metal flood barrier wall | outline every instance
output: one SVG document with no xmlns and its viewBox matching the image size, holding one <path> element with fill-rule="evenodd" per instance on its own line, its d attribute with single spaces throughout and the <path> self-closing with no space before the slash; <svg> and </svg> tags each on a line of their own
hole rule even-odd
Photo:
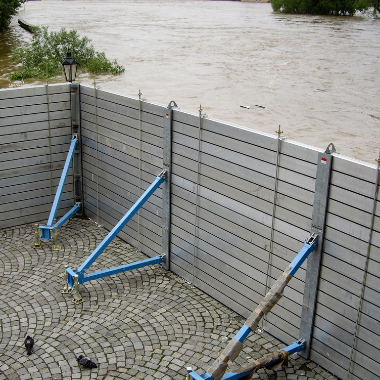
<svg viewBox="0 0 380 380">
<path fill-rule="evenodd" d="M 310 358 L 343 379 L 379 379 L 380 367 L 380 217 L 379 199 L 375 199 L 377 166 L 348 159 L 333 153 L 327 155 L 318 149 L 283 139 L 280 135 L 269 135 L 207 118 L 202 113 L 192 114 L 175 107 L 171 109 L 136 98 L 130 98 L 81 84 L 80 89 L 84 214 L 110 230 L 139 197 L 163 168 L 163 151 L 171 152 L 170 269 L 243 316 L 248 316 L 294 256 L 313 228 L 322 231 L 324 239 L 320 266 L 309 258 L 286 288 L 284 296 L 266 317 L 262 327 L 288 345 L 301 335 L 309 322 L 311 337 Z M 122 231 L 119 236 L 152 258 L 162 252 L 163 189 L 159 188 Z M 5 206 L 17 216 L 6 219 L 8 215 L 2 212 L 2 227 L 35 221 L 46 216 L 49 210 L 50 182 L 48 160 L 40 170 L 34 169 L 32 177 L 45 173 L 44 198 L 48 204 L 46 211 L 44 201 L 35 206 L 35 214 L 22 215 L 17 202 L 28 202 L 33 191 L 8 191 L 9 199 Z M 34 89 L 5 90 L 0 92 L 1 130 L 8 131 L 3 111 L 15 107 L 7 98 L 46 97 L 46 87 Z M 320 190 L 320 170 L 325 163 L 326 156 L 332 165 L 327 184 L 328 195 L 325 227 L 315 222 L 315 212 L 321 202 L 314 194 Z M 70 127 L 59 143 L 52 145 L 53 156 L 61 154 L 56 161 L 57 169 L 63 164 L 70 140 Z M 2 150 L 0 172 L 7 185 L 1 185 L 2 197 L 4 187 L 16 187 L 23 174 L 7 176 L 7 166 L 14 159 L 4 160 Z M 58 109 L 56 125 L 69 125 L 70 112 Z M 316 296 L 315 318 L 309 318 L 305 299 Z M 24 153 L 17 147 L 23 136 L 21 131 L 10 142 L 16 144 L 13 155 L 21 160 Z M 163 137 L 168 114 L 171 118 L 171 142 Z M 46 145 L 39 159 L 46 159 L 49 149 Z M 61 86 L 62 94 L 69 93 L 68 87 Z M 312 271 L 319 277 L 310 280 Z M 58 113 L 62 111 L 62 119 L 58 121 Z M 318 289 L 313 292 L 313 280 Z M 29 128 L 25 120 L 22 127 Z M 57 108 L 64 104 L 57 101 Z M 7 147 L 1 140 L 0 147 Z M 47 118 L 45 105 L 45 128 Z"/>
<path fill-rule="evenodd" d="M 65 161 L 71 138 L 70 89 L 69 84 L 39 86 L 31 88 L 0 90 L 0 220 L 0 228 L 10 227 L 26 223 L 36 222 L 46 218 L 50 210 Z M 68 177 L 57 213 L 61 217 L 72 205 L 72 176 Z"/>
</svg>

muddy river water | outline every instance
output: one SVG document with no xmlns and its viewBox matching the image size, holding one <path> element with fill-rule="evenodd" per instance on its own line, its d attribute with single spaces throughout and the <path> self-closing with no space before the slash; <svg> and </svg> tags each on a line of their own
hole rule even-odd
<svg viewBox="0 0 380 380">
<path fill-rule="evenodd" d="M 130 96 L 137 96 L 140 88 L 144 98 L 165 105 L 174 99 L 180 108 L 197 114 L 200 104 L 207 116 L 273 134 L 280 126 L 287 138 L 324 149 L 333 141 L 339 153 L 374 164 L 380 149 L 380 21 L 369 17 L 333 17 L 274 14 L 270 4 L 229 1 L 143 0 L 137 1 L 44 0 L 28 2 L 19 12 L 19 16 L 32 24 L 49 26 L 50 30 L 57 30 L 63 27 L 77 29 L 80 35 L 89 37 L 97 50 L 104 51 L 109 58 L 118 60 L 127 70 L 120 76 L 101 76 L 94 79 L 101 88 Z M 29 39 L 28 33 L 20 29 L 14 19 L 10 39 Z M 83 74 L 78 77 L 79 82 L 93 84 L 94 78 Z M 21 85 L 2 80 L 0 87 Z"/>
</svg>

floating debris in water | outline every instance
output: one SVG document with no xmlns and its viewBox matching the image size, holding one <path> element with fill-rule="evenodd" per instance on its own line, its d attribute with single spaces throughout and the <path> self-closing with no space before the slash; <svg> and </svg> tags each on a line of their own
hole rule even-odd
<svg viewBox="0 0 380 380">
<path fill-rule="evenodd" d="M 249 105 L 240 105 L 241 109 L 242 108 L 250 109 L 252 107 Z M 257 107 L 260 108 L 265 109 L 265 106 L 258 105 L 254 105 L 253 107 Z"/>
</svg>

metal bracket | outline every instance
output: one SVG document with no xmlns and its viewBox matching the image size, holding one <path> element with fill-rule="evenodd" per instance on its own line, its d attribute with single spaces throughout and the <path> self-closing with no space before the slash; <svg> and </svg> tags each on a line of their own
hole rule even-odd
<svg viewBox="0 0 380 380">
<path fill-rule="evenodd" d="M 53 250 L 58 251 L 62 248 L 60 247 L 62 246 L 58 245 L 58 229 L 55 225 L 54 229 L 55 231 L 54 233 L 51 231 L 53 233 L 54 239 L 55 244 L 54 245 L 52 249 Z"/>
<path fill-rule="evenodd" d="M 70 294 L 72 293 L 72 289 L 68 284 L 67 279 L 68 281 L 68 274 L 66 270 L 66 268 L 68 268 L 67 264 L 65 267 L 65 284 L 62 290 L 61 291 L 62 294 Z"/>
<path fill-rule="evenodd" d="M 187 374 L 185 380 L 191 380 L 191 378 L 190 374 L 192 371 L 192 367 L 187 367 L 186 369 L 188 373 Z"/>
<path fill-rule="evenodd" d="M 32 248 L 37 249 L 37 248 L 41 248 L 41 244 L 39 238 L 40 237 L 39 230 L 39 225 L 37 224 L 35 224 L 35 242 L 33 246 L 32 247 Z"/>
<path fill-rule="evenodd" d="M 312 245 L 315 241 L 316 243 L 317 237 L 318 239 L 318 234 L 314 233 L 312 233 L 308 239 L 307 238 L 305 242 L 309 245 Z"/>
<path fill-rule="evenodd" d="M 81 296 L 79 292 L 79 286 L 78 275 L 75 275 L 74 278 L 74 288 L 73 299 L 72 299 L 74 304 L 79 304 L 83 302 L 83 298 Z"/>
<path fill-rule="evenodd" d="M 335 153 L 337 152 L 333 143 L 330 143 L 326 149 L 324 153 L 326 154 L 330 154 Z"/>
<path fill-rule="evenodd" d="M 78 141 L 77 139 L 77 135 L 73 134 L 69 150 L 66 159 L 59 183 L 54 199 L 47 223 L 45 226 L 38 226 L 42 233 L 41 238 L 45 240 L 52 240 L 52 231 L 55 227 L 60 228 L 61 225 L 77 211 L 77 207 L 74 206 L 71 210 L 67 213 L 54 225 L 54 221 L 55 217 L 61 197 L 67 176 L 73 157 L 76 145 Z M 56 246 L 57 249 L 57 243 Z"/>
<path fill-rule="evenodd" d="M 172 108 L 178 108 L 178 107 L 175 101 L 171 100 L 173 101 L 170 101 L 167 108 L 171 109 Z"/>
<path fill-rule="evenodd" d="M 73 302 L 76 304 L 83 302 L 83 300 L 79 293 L 79 284 L 83 284 L 85 282 L 119 273 L 149 265 L 157 264 L 163 261 L 162 257 L 158 256 L 149 259 L 143 260 L 133 263 L 111 268 L 86 275 L 84 273 L 93 263 L 122 229 L 132 218 L 142 206 L 162 183 L 165 182 L 167 170 L 164 169 L 160 174 L 139 199 L 135 203 L 123 217 L 83 263 L 77 270 L 73 270 L 70 268 L 66 268 L 67 275 L 66 280 L 69 286 L 75 289 L 75 293 L 73 295 Z"/>
<path fill-rule="evenodd" d="M 167 169 L 163 169 L 158 176 L 159 177 L 163 179 L 166 179 Z"/>
<path fill-rule="evenodd" d="M 297 341 L 295 342 L 294 343 L 300 346 L 302 350 L 305 348 L 306 344 L 306 340 L 302 338 Z"/>
</svg>

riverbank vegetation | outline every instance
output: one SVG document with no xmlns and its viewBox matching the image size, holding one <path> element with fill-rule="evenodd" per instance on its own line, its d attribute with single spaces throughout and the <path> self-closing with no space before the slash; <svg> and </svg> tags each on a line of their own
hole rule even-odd
<svg viewBox="0 0 380 380">
<path fill-rule="evenodd" d="M 355 15 L 357 11 L 364 12 L 371 8 L 372 8 L 374 16 L 378 16 L 380 13 L 380 0 L 307 0 L 271 0 L 272 7 L 274 11 L 279 11 L 285 13 L 310 14 L 329 15 L 347 15 L 351 16 Z"/>
<path fill-rule="evenodd" d="M 9 26 L 11 21 L 12 16 L 16 14 L 17 13 L 17 9 L 20 5 L 26 1 L 27 0 L 0 0 L 0 33 L 1 33 L 8 29 Z"/>
<path fill-rule="evenodd" d="M 125 68 L 118 64 L 116 60 L 111 61 L 106 57 L 104 52 L 99 52 L 94 49 L 90 39 L 86 37 L 80 38 L 76 30 L 67 30 L 63 28 L 57 32 L 49 32 L 47 27 L 33 27 L 34 34 L 30 43 L 25 43 L 15 48 L 12 55 L 12 59 L 18 64 L 17 69 L 11 76 L 11 80 L 20 80 L 28 78 L 35 78 L 44 79 L 62 74 L 62 67 L 61 62 L 66 56 L 68 49 L 70 49 L 72 56 L 78 63 L 78 69 L 83 72 L 88 72 L 94 74 L 98 74 L 107 73 L 116 75 L 124 72 Z"/>
</svg>

